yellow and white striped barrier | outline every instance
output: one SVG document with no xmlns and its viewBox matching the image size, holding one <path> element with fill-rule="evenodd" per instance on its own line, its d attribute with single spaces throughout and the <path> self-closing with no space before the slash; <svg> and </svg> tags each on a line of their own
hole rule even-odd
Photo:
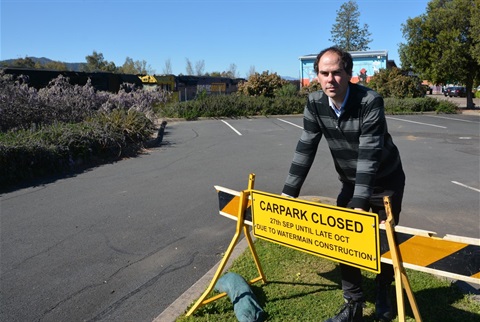
<svg viewBox="0 0 480 322">
<path fill-rule="evenodd" d="M 449 235 L 442 238 L 436 236 L 436 233 L 402 226 L 395 226 L 395 236 L 401 259 L 405 268 L 416 270 L 471 283 L 480 284 L 480 240 L 478 239 Z M 215 186 L 218 195 L 219 207 L 219 213 L 224 216 L 233 220 L 237 220 L 237 216 L 239 205 L 240 192 L 219 186 Z M 387 263 L 392 263 L 390 250 L 386 234 L 385 227 L 382 223 L 380 226 L 380 247 L 381 261 Z M 253 226 L 252 217 L 252 202 L 249 198 L 244 216 L 244 224 Z"/>
</svg>

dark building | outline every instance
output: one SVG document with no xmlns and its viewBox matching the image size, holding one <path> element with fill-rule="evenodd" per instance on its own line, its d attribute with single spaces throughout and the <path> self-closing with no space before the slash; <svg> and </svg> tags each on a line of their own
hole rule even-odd
<svg viewBox="0 0 480 322">
<path fill-rule="evenodd" d="M 194 99 L 203 92 L 208 95 L 230 94 L 236 92 L 238 88 L 238 84 L 246 79 L 237 78 L 202 76 L 179 75 L 179 76 L 170 74 L 168 75 L 151 75 L 139 76 L 143 83 L 144 87 L 159 87 L 162 89 L 172 92 L 175 100 L 180 101 L 185 101 Z"/>
<path fill-rule="evenodd" d="M 118 92 L 122 84 L 134 84 L 137 86 L 142 87 L 142 83 L 137 75 L 127 74 L 122 74 L 103 72 L 87 72 L 61 71 L 37 69 L 19 68 L 4 68 L 3 71 L 7 74 L 13 75 L 17 77 L 21 75 L 27 76 L 29 85 L 37 89 L 43 88 L 47 86 L 49 82 L 61 75 L 69 79 L 69 84 L 84 86 L 90 78 L 92 86 L 97 90 L 113 92 L 114 93 Z"/>
</svg>

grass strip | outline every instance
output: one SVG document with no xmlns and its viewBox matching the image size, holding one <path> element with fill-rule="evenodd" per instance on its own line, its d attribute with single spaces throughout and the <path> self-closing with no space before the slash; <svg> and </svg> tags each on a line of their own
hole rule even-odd
<svg viewBox="0 0 480 322">
<path fill-rule="evenodd" d="M 255 247 L 268 282 L 264 285 L 257 283 L 251 286 L 261 306 L 268 315 L 268 321 L 323 321 L 335 315 L 343 302 L 342 298 L 340 270 L 337 263 L 286 247 L 262 240 L 255 240 Z M 423 321 L 457 322 L 480 321 L 480 301 L 472 294 L 464 294 L 458 286 L 447 279 L 412 270 L 406 270 Z M 218 321 L 237 321 L 233 310 L 233 306 L 228 296 L 201 307 L 188 318 L 184 314 L 175 321 L 180 322 L 194 321 L 198 322 L 207 321 L 211 322 Z M 363 286 L 367 301 L 364 310 L 364 322 L 374 321 L 375 302 L 374 287 L 375 274 L 363 270 Z M 239 274 L 248 280 L 259 276 L 252 257 L 248 249 L 235 260 L 229 270 Z M 407 321 L 415 321 L 406 296 L 405 300 Z M 392 284 L 391 295 L 395 299 L 395 290 Z"/>
</svg>

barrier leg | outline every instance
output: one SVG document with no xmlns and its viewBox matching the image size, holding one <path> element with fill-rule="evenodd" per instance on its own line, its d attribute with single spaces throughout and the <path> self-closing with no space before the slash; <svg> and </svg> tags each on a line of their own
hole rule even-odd
<svg viewBox="0 0 480 322">
<path fill-rule="evenodd" d="M 258 255 L 254 246 L 253 241 L 250 234 L 250 230 L 247 225 L 243 225 L 244 234 L 249 246 L 250 250 L 258 271 L 260 275 L 256 278 L 251 280 L 249 283 L 252 284 L 261 280 L 264 285 L 267 281 L 259 260 Z M 252 172 L 249 177 L 249 181 L 248 188 L 249 191 L 253 190 L 254 186 L 254 182 L 255 176 Z M 245 204 L 244 208 L 246 208 L 248 204 Z M 243 223 L 243 218 L 242 221 Z"/>
<path fill-rule="evenodd" d="M 396 292 L 398 321 L 405 322 L 405 310 L 403 294 L 403 290 L 404 288 L 415 318 L 417 322 L 421 322 L 422 321 L 413 292 L 412 291 L 406 272 L 403 266 L 400 253 L 395 240 L 394 221 L 391 209 L 390 198 L 386 196 L 384 200 L 385 209 L 387 214 L 387 219 L 385 223 L 386 233 L 391 255 L 392 263 L 394 270 L 395 284 Z"/>
<path fill-rule="evenodd" d="M 260 276 L 250 281 L 251 284 L 260 280 L 267 282 L 257 256 L 248 228 L 244 224 L 244 218 L 245 210 L 247 206 L 250 193 L 254 186 L 255 174 L 250 174 L 249 178 L 248 189 L 240 192 L 240 196 L 237 220 L 236 231 L 224 256 L 210 284 L 194 305 L 189 310 L 186 315 L 188 317 L 197 309 L 201 306 L 214 301 L 227 295 L 226 293 L 222 293 L 207 299 L 206 298 L 211 292 L 223 271 L 242 232 L 242 229 L 247 239 L 248 244 L 254 258 L 255 263 L 260 274 Z"/>
<path fill-rule="evenodd" d="M 244 229 L 244 233 L 248 243 L 250 250 L 258 271 L 260 275 L 256 278 L 251 280 L 250 283 L 251 284 L 255 283 L 261 280 L 263 284 L 267 283 L 266 277 L 264 273 L 259 260 L 258 255 L 254 246 L 253 241 L 250 234 L 250 229 L 245 224 Z"/>
</svg>

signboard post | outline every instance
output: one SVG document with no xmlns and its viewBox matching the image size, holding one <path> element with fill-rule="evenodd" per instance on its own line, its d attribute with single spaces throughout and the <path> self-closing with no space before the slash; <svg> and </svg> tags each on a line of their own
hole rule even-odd
<svg viewBox="0 0 480 322">
<path fill-rule="evenodd" d="M 315 203 L 304 200 L 295 199 L 253 190 L 251 194 L 252 202 L 252 210 L 253 232 L 254 236 L 263 239 L 332 260 L 379 274 L 380 269 L 379 224 L 377 214 Z"/>
<path fill-rule="evenodd" d="M 390 200 L 389 197 L 384 197 L 384 203 L 387 214 L 386 227 L 388 241 L 392 255 L 392 263 L 394 270 L 395 285 L 397 301 L 397 312 L 399 321 L 405 321 L 405 309 L 403 295 L 404 289 L 410 304 L 415 317 L 416 321 L 420 322 L 422 321 L 415 298 L 405 271 L 397 245 L 395 241 L 394 228 L 395 224 L 391 210 Z"/>
</svg>

